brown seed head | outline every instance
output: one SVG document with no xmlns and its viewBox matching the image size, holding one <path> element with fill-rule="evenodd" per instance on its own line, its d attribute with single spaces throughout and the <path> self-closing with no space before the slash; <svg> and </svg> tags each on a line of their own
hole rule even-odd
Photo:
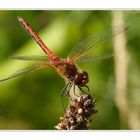
<svg viewBox="0 0 140 140">
<path fill-rule="evenodd" d="M 60 123 L 56 126 L 55 127 L 56 129 L 61 130 L 84 130 L 88 129 L 91 121 L 91 116 L 95 114 L 96 112 L 97 114 L 97 110 L 94 109 L 94 108 L 96 101 L 95 99 L 90 96 L 92 95 L 86 94 L 84 95 L 82 95 L 77 99 L 72 102 L 73 103 L 69 105 L 64 116 L 65 117 L 60 117 Z"/>
</svg>

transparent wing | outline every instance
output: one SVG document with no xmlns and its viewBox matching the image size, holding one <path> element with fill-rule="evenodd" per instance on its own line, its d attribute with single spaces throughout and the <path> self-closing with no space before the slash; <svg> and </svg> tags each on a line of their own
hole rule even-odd
<svg viewBox="0 0 140 140">
<path fill-rule="evenodd" d="M 17 71 L 10 76 L 4 79 L 0 80 L 0 82 L 1 82 L 12 79 L 13 78 L 26 74 L 30 72 L 34 72 L 35 71 L 46 67 L 49 66 L 47 63 L 39 63 L 32 65 L 32 66 L 21 69 Z"/>
<path fill-rule="evenodd" d="M 107 30 L 104 32 L 99 33 L 95 35 L 93 35 L 88 38 L 84 40 L 78 44 L 73 48 L 68 56 L 69 59 L 73 61 L 75 61 L 83 56 L 92 48 L 92 49 L 98 47 L 100 44 L 116 35 L 117 35 L 122 32 L 128 29 L 128 26 L 123 24 L 121 25 L 119 25 Z"/>
<path fill-rule="evenodd" d="M 80 63 L 78 64 L 83 63 L 84 63 L 96 61 L 105 59 L 110 58 L 115 54 L 112 53 L 108 53 L 104 54 L 100 56 L 85 56 L 80 59 L 77 60 L 76 63 Z"/>
<path fill-rule="evenodd" d="M 40 56 L 32 55 L 30 56 L 11 56 L 10 59 L 23 60 L 35 61 L 39 61 L 46 62 L 48 61 L 48 57 L 46 56 Z"/>
</svg>

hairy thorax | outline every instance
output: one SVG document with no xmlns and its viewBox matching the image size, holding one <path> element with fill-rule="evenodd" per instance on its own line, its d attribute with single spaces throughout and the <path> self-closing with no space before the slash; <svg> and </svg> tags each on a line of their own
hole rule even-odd
<svg viewBox="0 0 140 140">
<path fill-rule="evenodd" d="M 81 86 L 79 87 L 86 86 L 86 84 L 87 84 L 89 80 L 88 77 L 88 73 L 84 71 L 80 72 L 79 73 L 75 64 L 73 64 L 75 63 L 66 59 L 62 59 L 62 60 L 56 62 L 54 66 L 58 69 L 57 70 L 63 77 L 72 82 L 76 85 Z"/>
<path fill-rule="evenodd" d="M 56 65 L 56 67 L 58 71 L 61 75 L 65 77 L 71 81 L 73 81 L 77 72 L 77 70 L 76 66 L 73 62 L 66 60 L 68 59 L 62 59 L 64 60 L 60 60 L 62 61 Z"/>
</svg>

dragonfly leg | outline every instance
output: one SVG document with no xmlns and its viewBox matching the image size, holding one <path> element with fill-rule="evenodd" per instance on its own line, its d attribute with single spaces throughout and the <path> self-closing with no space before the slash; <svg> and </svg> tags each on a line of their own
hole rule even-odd
<svg viewBox="0 0 140 140">
<path fill-rule="evenodd" d="M 62 105 L 64 111 L 65 113 L 65 108 L 64 103 L 62 97 L 62 96 L 66 94 L 68 90 L 66 89 L 69 87 L 70 83 L 66 84 L 66 85 L 62 90 L 60 94 L 60 97 Z"/>
<path fill-rule="evenodd" d="M 75 89 L 75 84 L 73 87 L 73 92 L 76 97 L 80 97 L 80 96 L 76 94 Z"/>
<path fill-rule="evenodd" d="M 86 94 L 86 93 L 79 85 L 78 87 L 82 92 L 82 93 Z"/>
<path fill-rule="evenodd" d="M 62 90 L 60 94 L 61 101 L 64 112 L 65 112 L 65 108 L 63 100 L 63 98 L 61 97 L 65 96 L 69 98 L 69 100 L 70 98 L 72 102 L 73 101 L 69 93 L 70 90 L 72 86 L 72 83 L 68 82 L 70 83 L 66 84 L 66 85 Z"/>
<path fill-rule="evenodd" d="M 88 86 L 86 85 L 85 87 L 87 88 L 88 92 L 89 94 L 90 92 L 90 90 Z"/>
<path fill-rule="evenodd" d="M 83 90 L 79 85 L 78 88 L 83 92 L 81 93 L 87 94 L 87 92 Z M 89 94 L 90 92 L 90 90 L 88 86 L 86 84 L 85 88 L 86 87 Z"/>
<path fill-rule="evenodd" d="M 71 88 L 73 84 L 71 82 L 70 85 L 67 89 L 67 90 L 64 95 L 68 97 L 72 102 L 73 100 L 69 93 Z"/>
</svg>

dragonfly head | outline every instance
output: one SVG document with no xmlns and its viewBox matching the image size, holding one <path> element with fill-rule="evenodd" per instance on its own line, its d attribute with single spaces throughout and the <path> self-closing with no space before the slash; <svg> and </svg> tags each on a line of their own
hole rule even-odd
<svg viewBox="0 0 140 140">
<path fill-rule="evenodd" d="M 85 86 L 88 82 L 89 81 L 88 77 L 88 73 L 84 71 L 81 73 L 77 73 L 74 80 L 75 85 L 81 86 Z"/>
</svg>

